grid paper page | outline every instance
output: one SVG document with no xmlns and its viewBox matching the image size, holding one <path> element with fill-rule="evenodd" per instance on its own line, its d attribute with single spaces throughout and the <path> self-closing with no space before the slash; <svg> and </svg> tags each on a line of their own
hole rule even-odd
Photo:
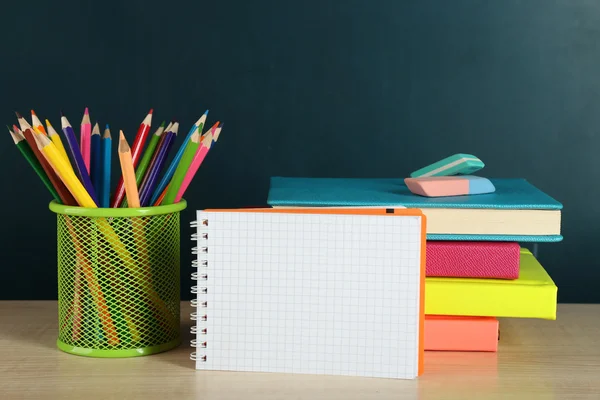
<svg viewBox="0 0 600 400">
<path fill-rule="evenodd" d="M 418 373 L 421 218 L 416 216 L 392 216 L 234 212 L 206 212 L 198 211 L 198 248 L 207 247 L 208 253 L 199 252 L 199 265 L 206 259 L 206 281 L 199 281 L 198 303 L 206 301 L 206 309 L 198 308 L 199 315 L 206 314 L 206 322 L 199 317 L 197 343 L 206 343 L 206 348 L 198 348 L 197 369 L 322 374 L 414 379 Z M 208 226 L 203 226 L 201 220 L 208 220 Z"/>
</svg>

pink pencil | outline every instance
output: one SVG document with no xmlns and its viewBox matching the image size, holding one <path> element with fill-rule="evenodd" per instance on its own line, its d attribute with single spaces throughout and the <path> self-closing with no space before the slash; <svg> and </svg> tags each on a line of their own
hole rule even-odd
<svg viewBox="0 0 600 400">
<path fill-rule="evenodd" d="M 83 118 L 81 123 L 80 140 L 80 150 L 88 173 L 90 173 L 91 147 L 91 136 L 92 126 L 89 115 L 89 111 L 87 107 L 86 107 Z"/>
<path fill-rule="evenodd" d="M 205 134 L 203 138 L 200 146 L 196 153 L 184 178 L 174 201 L 175 204 L 179 202 L 183 196 L 186 190 L 206 156 L 210 148 L 213 143 L 213 136 L 218 128 L 214 126 L 210 133 Z M 220 129 L 218 132 L 220 133 Z M 217 136 L 218 139 L 218 133 Z"/>
</svg>

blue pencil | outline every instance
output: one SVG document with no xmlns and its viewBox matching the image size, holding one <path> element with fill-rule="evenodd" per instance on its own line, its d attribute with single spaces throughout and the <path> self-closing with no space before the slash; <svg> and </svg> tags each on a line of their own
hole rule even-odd
<svg viewBox="0 0 600 400">
<path fill-rule="evenodd" d="M 165 173 L 163 177 L 156 188 L 153 193 L 149 204 L 154 204 L 158 198 L 162 193 L 171 180 L 182 157 L 186 147 L 191 137 L 197 128 L 201 134 L 208 114 L 208 109 L 205 112 L 192 127 L 185 138 L 183 143 L 179 149 L 171 163 Z"/>
<path fill-rule="evenodd" d="M 100 130 L 97 122 L 93 128 L 91 135 L 91 148 L 90 153 L 91 151 L 90 159 L 91 157 L 90 166 L 90 175 L 92 183 L 97 194 L 100 199 L 101 197 L 101 189 L 100 191 L 102 174 L 101 168 L 102 164 L 101 145 L 101 141 Z"/>
<path fill-rule="evenodd" d="M 108 208 L 110 205 L 110 189 L 111 167 L 111 154 L 112 140 L 110 132 L 109 125 L 107 124 L 102 140 L 102 150 L 101 154 L 102 162 L 102 176 L 100 186 L 101 187 L 100 194 L 100 200 L 102 208 Z"/>
<path fill-rule="evenodd" d="M 61 119 L 62 130 L 67 140 L 69 149 L 74 162 L 74 168 L 78 175 L 83 185 L 94 202 L 98 206 L 99 203 L 93 186 L 81 153 L 75 134 L 71 125 L 65 116 L 63 115 Z"/>
</svg>

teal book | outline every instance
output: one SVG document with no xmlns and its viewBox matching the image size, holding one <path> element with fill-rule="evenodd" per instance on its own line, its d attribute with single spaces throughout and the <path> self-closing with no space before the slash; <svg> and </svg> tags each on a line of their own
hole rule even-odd
<svg viewBox="0 0 600 400">
<path fill-rule="evenodd" d="M 561 241 L 561 218 L 562 204 L 524 179 L 514 178 L 490 179 L 496 188 L 494 193 L 475 195 L 431 198 L 419 196 L 410 192 L 402 179 L 384 178 L 316 178 L 272 177 L 267 202 L 272 207 L 394 207 L 420 208 L 427 217 L 428 240 L 469 240 L 533 242 L 554 242 Z"/>
</svg>

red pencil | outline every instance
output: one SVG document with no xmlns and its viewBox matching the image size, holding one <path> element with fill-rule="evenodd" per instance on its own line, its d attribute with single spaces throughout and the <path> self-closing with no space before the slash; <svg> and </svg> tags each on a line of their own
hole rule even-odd
<svg viewBox="0 0 600 400">
<path fill-rule="evenodd" d="M 140 125 L 135 139 L 131 148 L 132 159 L 134 168 L 137 167 L 151 126 L 152 115 L 153 109 L 151 109 Z M 113 196 L 111 207 L 116 208 L 121 204 L 125 195 L 125 188 L 122 175 Z"/>
</svg>

